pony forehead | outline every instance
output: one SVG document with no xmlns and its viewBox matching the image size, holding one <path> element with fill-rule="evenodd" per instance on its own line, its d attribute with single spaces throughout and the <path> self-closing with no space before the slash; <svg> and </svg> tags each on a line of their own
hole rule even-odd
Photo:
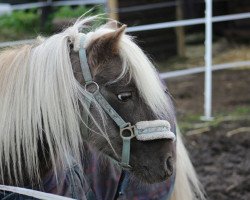
<svg viewBox="0 0 250 200">
<path fill-rule="evenodd" d="M 133 41 L 133 37 L 126 34 L 123 34 L 120 39 L 119 47 L 120 55 L 123 63 L 122 66 L 122 72 L 120 75 L 113 83 L 121 79 L 128 73 L 130 77 L 134 80 L 140 94 L 152 110 L 157 116 L 165 118 L 172 119 L 174 115 L 172 105 L 170 101 L 164 91 L 164 87 L 153 64 L 137 44 Z M 115 31 L 114 29 L 108 28 L 104 25 L 95 31 L 88 34 L 86 34 L 86 47 L 92 42 L 108 33 Z"/>
<path fill-rule="evenodd" d="M 133 41 L 133 37 L 128 35 L 124 33 L 121 37 L 119 43 L 119 48 L 120 56 L 123 62 L 122 67 L 122 72 L 118 78 L 114 81 L 112 83 L 116 82 L 122 78 L 128 73 L 135 83 L 141 96 L 143 97 L 145 101 L 156 115 L 160 117 L 167 117 L 172 120 L 174 115 L 172 104 L 167 96 L 164 91 L 164 87 L 153 64 L 137 44 Z M 74 38 L 75 43 L 74 44 L 75 50 L 79 50 L 80 37 L 85 37 L 85 42 L 84 47 L 87 48 L 93 42 L 97 39 L 102 37 L 106 34 L 113 32 L 116 30 L 107 23 L 97 28 L 93 31 L 88 32 L 84 34 L 79 33 L 75 39 Z M 82 23 L 79 20 L 78 23 Z"/>
</svg>

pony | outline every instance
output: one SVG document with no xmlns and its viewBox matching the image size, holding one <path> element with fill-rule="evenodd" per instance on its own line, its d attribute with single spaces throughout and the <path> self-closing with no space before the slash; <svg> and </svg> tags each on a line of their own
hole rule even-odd
<svg viewBox="0 0 250 200">
<path fill-rule="evenodd" d="M 115 22 L 109 22 L 94 28 L 91 24 L 99 17 L 79 18 L 74 25 L 57 34 L 47 38 L 38 38 L 33 44 L 25 45 L 3 50 L 0 55 L 0 184 L 32 188 L 40 185 L 47 172 L 52 169 L 57 178 L 58 172 L 58 166 L 66 168 L 72 164 L 72 156 L 76 163 L 81 163 L 85 155 L 84 145 L 88 144 L 96 148 L 104 158 L 112 159 L 120 165 L 123 154 L 123 145 L 127 142 L 121 139 L 133 135 L 132 128 L 119 129 L 116 124 L 97 99 L 92 99 L 88 106 L 89 95 L 97 90 L 110 105 L 113 110 L 125 121 L 135 125 L 140 122 L 141 127 L 150 126 L 154 124 L 164 126 L 171 132 L 176 134 L 176 139 L 155 136 L 158 129 L 153 129 L 150 138 L 128 138 L 131 145 L 129 152 L 127 166 L 130 173 L 142 182 L 150 184 L 166 180 L 174 176 L 175 182 L 171 200 L 184 200 L 205 199 L 202 189 L 176 126 L 175 112 L 167 89 L 159 78 L 157 71 L 150 60 L 134 41 L 132 37 L 125 33 L 126 25 L 120 26 Z M 89 66 L 89 72 L 94 80 L 87 86 L 85 76 L 87 72 L 81 68 L 85 65 Z M 78 54 L 84 48 L 86 59 L 83 64 Z"/>
</svg>

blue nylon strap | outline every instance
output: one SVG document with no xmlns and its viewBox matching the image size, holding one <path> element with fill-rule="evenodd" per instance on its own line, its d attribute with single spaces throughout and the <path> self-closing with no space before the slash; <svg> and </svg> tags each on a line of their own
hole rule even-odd
<svg viewBox="0 0 250 200">
<path fill-rule="evenodd" d="M 88 65 L 87 61 L 86 50 L 84 48 L 85 37 L 81 37 L 80 42 L 80 47 L 79 52 L 80 62 L 83 74 L 83 76 L 86 84 L 87 83 L 88 83 L 92 81 L 92 77 L 89 66 Z"/>
<path fill-rule="evenodd" d="M 119 115 L 111 106 L 106 100 L 103 96 L 99 91 L 100 90 L 96 91 L 93 95 L 94 96 L 96 100 L 101 106 L 105 111 L 114 121 L 119 127 L 119 128 L 123 128 L 127 126 L 129 124 L 125 122 Z"/>
<path fill-rule="evenodd" d="M 128 122 L 127 124 L 120 116 L 110 105 L 98 90 L 92 95 L 94 96 L 96 100 L 110 117 L 114 120 L 115 123 L 119 126 L 120 130 L 125 127 L 128 126 Z M 129 164 L 130 156 L 130 148 L 131 136 L 130 138 L 122 137 L 123 142 L 122 151 L 122 160 L 120 164 L 123 168 L 127 168 L 128 169 L 130 168 Z"/>
<path fill-rule="evenodd" d="M 106 100 L 100 92 L 99 90 L 99 86 L 93 81 L 90 69 L 87 60 L 86 51 L 84 48 L 85 37 L 81 37 L 80 41 L 80 45 L 79 54 L 81 67 L 83 74 L 83 75 L 85 82 L 85 88 L 86 92 L 87 90 L 86 86 L 89 85 L 94 84 L 97 86 L 96 91 L 92 92 L 88 92 L 86 96 L 86 105 L 87 109 L 89 109 L 92 101 L 95 99 L 108 115 L 112 118 L 115 123 L 119 126 L 120 130 L 128 126 L 130 124 L 125 122 Z M 121 136 L 123 140 L 122 156 L 122 160 L 120 164 L 122 167 L 127 169 L 132 168 L 129 166 L 130 152 L 130 142 L 132 137 L 128 137 L 128 138 Z M 88 126 L 88 115 L 84 115 L 84 121 Z M 87 126 L 84 126 L 84 130 L 83 131 L 87 133 L 89 131 L 88 130 Z"/>
<path fill-rule="evenodd" d="M 123 128 L 128 125 L 110 105 L 98 90 L 97 90 L 92 94 L 96 100 L 106 112 L 116 123 L 120 128 Z M 86 51 L 84 48 L 85 37 L 81 37 L 80 42 L 80 47 L 79 52 L 80 62 L 83 74 L 84 80 L 85 80 L 85 84 L 89 84 L 89 83 L 93 82 L 92 76 L 91 73 L 89 66 L 87 62 Z M 90 99 L 89 97 L 88 99 Z"/>
<path fill-rule="evenodd" d="M 122 157 L 121 166 L 125 167 L 125 168 L 129 166 L 130 156 L 130 146 L 131 138 L 124 138 L 123 136 L 123 142 Z"/>
</svg>

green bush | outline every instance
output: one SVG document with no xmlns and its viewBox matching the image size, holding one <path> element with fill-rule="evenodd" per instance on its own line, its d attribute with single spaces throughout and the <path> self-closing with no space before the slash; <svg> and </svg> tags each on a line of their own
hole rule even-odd
<svg viewBox="0 0 250 200">
<path fill-rule="evenodd" d="M 89 14 L 87 15 L 92 15 L 103 14 L 104 12 L 104 11 L 103 7 L 99 6 L 93 8 L 90 12 L 90 9 L 85 6 L 80 6 L 73 8 L 69 6 L 63 6 L 65 7 L 60 7 L 55 13 L 54 11 L 53 18 L 65 19 L 76 18 L 77 18 L 84 14 L 85 13 L 89 11 Z"/>
<path fill-rule="evenodd" d="M 102 6 L 89 7 L 83 6 L 72 7 L 68 6 L 63 6 L 65 7 L 60 7 L 55 10 L 54 11 L 49 17 L 51 19 L 49 23 L 47 25 L 48 29 L 53 31 L 56 32 L 61 31 L 61 30 L 69 25 L 70 25 L 78 18 L 83 15 L 86 16 L 100 15 L 98 16 L 100 17 L 91 24 L 93 25 L 92 27 L 94 28 L 99 25 L 105 22 L 104 18 L 106 17 L 104 13 L 104 10 Z"/>
<path fill-rule="evenodd" d="M 39 31 L 39 16 L 35 10 L 30 10 L 28 11 L 16 11 L 14 12 L 10 15 L 6 15 L 0 16 L 0 39 L 2 40 L 6 38 L 9 39 L 18 39 L 23 37 L 24 36 L 30 37 Z"/>
<path fill-rule="evenodd" d="M 41 27 L 40 14 L 39 9 L 34 9 L 26 11 L 14 11 L 12 14 L 0 16 L 0 41 L 24 39 L 32 38 L 37 35 L 41 33 Z M 48 16 L 48 19 L 43 30 L 42 34 L 51 34 L 53 29 L 52 27 L 52 23 L 54 19 L 70 19 L 79 17 L 90 10 L 90 7 L 80 6 L 74 7 L 67 6 L 63 6 L 65 7 L 54 8 L 53 12 Z M 96 6 L 87 14 L 88 16 L 93 15 L 99 14 L 103 14 L 104 10 L 102 6 Z"/>
</svg>

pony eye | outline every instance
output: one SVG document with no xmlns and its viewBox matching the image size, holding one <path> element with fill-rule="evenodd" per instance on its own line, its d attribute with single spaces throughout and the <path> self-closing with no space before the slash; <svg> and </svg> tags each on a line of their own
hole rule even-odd
<svg viewBox="0 0 250 200">
<path fill-rule="evenodd" d="M 129 100 L 132 96 L 132 93 L 130 92 L 124 92 L 117 95 L 117 96 L 119 100 L 125 102 Z"/>
</svg>

